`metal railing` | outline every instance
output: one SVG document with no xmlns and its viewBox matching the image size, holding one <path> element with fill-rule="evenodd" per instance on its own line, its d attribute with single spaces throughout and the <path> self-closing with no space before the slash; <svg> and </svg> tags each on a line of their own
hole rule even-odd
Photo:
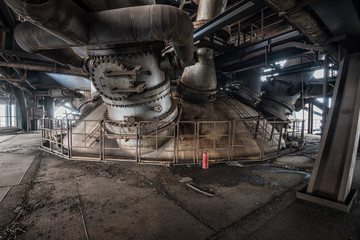
<svg viewBox="0 0 360 240">
<path fill-rule="evenodd" d="M 165 127 L 166 123 L 162 122 L 150 121 L 139 122 L 132 126 L 131 135 L 121 127 L 114 133 L 108 130 L 106 121 L 94 121 L 86 120 L 80 121 L 72 119 L 40 119 L 41 133 L 41 148 L 45 150 L 63 157 L 75 159 L 128 161 L 140 163 L 169 164 L 180 164 L 199 163 L 203 152 L 207 151 L 212 161 L 259 160 L 279 155 L 299 148 L 303 142 L 304 134 L 304 121 L 295 120 L 281 121 L 256 117 L 252 118 L 236 119 L 230 121 L 177 121 Z M 143 127 L 148 124 L 156 125 L 156 130 L 150 133 L 142 131 Z"/>
</svg>

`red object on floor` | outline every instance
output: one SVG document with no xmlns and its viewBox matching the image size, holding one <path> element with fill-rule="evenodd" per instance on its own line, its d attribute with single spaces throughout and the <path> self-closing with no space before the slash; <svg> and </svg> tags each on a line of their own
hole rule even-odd
<svg viewBox="0 0 360 240">
<path fill-rule="evenodd" d="M 203 152 L 202 165 L 202 169 L 207 169 L 209 168 L 208 159 L 208 154 L 205 150 L 205 152 Z"/>
</svg>

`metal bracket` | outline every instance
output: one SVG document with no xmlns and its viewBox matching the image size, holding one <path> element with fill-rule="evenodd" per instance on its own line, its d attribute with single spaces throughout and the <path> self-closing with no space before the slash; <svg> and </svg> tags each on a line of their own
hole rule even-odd
<svg viewBox="0 0 360 240">
<path fill-rule="evenodd" d="M 104 76 L 108 78 L 110 77 L 119 76 L 136 76 L 140 74 L 142 70 L 142 66 L 138 65 L 139 66 L 135 66 L 135 68 L 133 70 L 129 71 L 126 70 L 122 71 L 110 71 L 105 73 Z"/>
<path fill-rule="evenodd" d="M 139 93 L 143 92 L 146 86 L 146 83 L 139 83 L 137 87 L 135 88 L 128 88 L 124 89 L 114 88 L 110 91 L 113 93 Z"/>
</svg>

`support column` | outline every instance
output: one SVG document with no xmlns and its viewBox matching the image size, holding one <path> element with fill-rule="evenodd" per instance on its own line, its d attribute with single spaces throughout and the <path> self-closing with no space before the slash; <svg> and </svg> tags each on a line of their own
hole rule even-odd
<svg viewBox="0 0 360 240">
<path fill-rule="evenodd" d="M 323 88 L 323 98 L 322 117 L 322 122 L 321 129 L 323 134 L 325 128 L 327 115 L 328 111 L 328 99 L 327 95 L 328 89 L 328 75 L 329 77 L 328 70 L 329 69 L 328 67 L 329 63 L 328 58 L 328 54 L 325 54 L 324 63 L 324 69 Z"/>
<path fill-rule="evenodd" d="M 12 114 L 13 116 L 12 111 L 12 98 L 13 97 L 9 96 L 9 125 L 11 128 L 13 124 L 12 123 Z"/>
<path fill-rule="evenodd" d="M 298 192 L 297 196 L 302 199 L 331 207 L 343 211 L 348 212 L 356 196 L 357 191 L 351 189 L 352 182 L 359 138 L 360 122 L 360 52 L 350 54 L 346 54 L 340 65 L 339 73 L 337 78 L 334 95 L 334 102 L 329 114 L 320 144 L 320 148 L 318 154 L 310 181 L 306 191 Z"/>
<path fill-rule="evenodd" d="M 311 103 L 309 103 L 308 112 L 308 134 L 313 134 L 313 104 Z"/>
<path fill-rule="evenodd" d="M 5 120 L 4 118 L 5 122 L 5 127 L 6 127 L 10 126 L 9 121 L 9 102 L 10 96 L 7 103 L 5 106 Z"/>
</svg>

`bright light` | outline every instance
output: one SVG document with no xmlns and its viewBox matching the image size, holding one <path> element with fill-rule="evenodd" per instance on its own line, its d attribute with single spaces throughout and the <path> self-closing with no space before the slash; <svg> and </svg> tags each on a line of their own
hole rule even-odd
<svg viewBox="0 0 360 240">
<path fill-rule="evenodd" d="M 275 64 L 280 65 L 281 68 L 286 64 L 287 60 L 283 60 L 283 61 L 276 62 Z"/>
<path fill-rule="evenodd" d="M 267 77 L 265 76 L 261 76 L 261 81 L 266 81 L 267 79 Z"/>
<path fill-rule="evenodd" d="M 319 79 L 324 78 L 324 69 L 318 69 L 320 70 L 316 70 L 313 75 L 315 77 L 313 78 Z"/>
<path fill-rule="evenodd" d="M 267 68 L 269 69 L 265 69 L 264 72 L 269 72 L 273 70 L 272 68 Z"/>
</svg>

